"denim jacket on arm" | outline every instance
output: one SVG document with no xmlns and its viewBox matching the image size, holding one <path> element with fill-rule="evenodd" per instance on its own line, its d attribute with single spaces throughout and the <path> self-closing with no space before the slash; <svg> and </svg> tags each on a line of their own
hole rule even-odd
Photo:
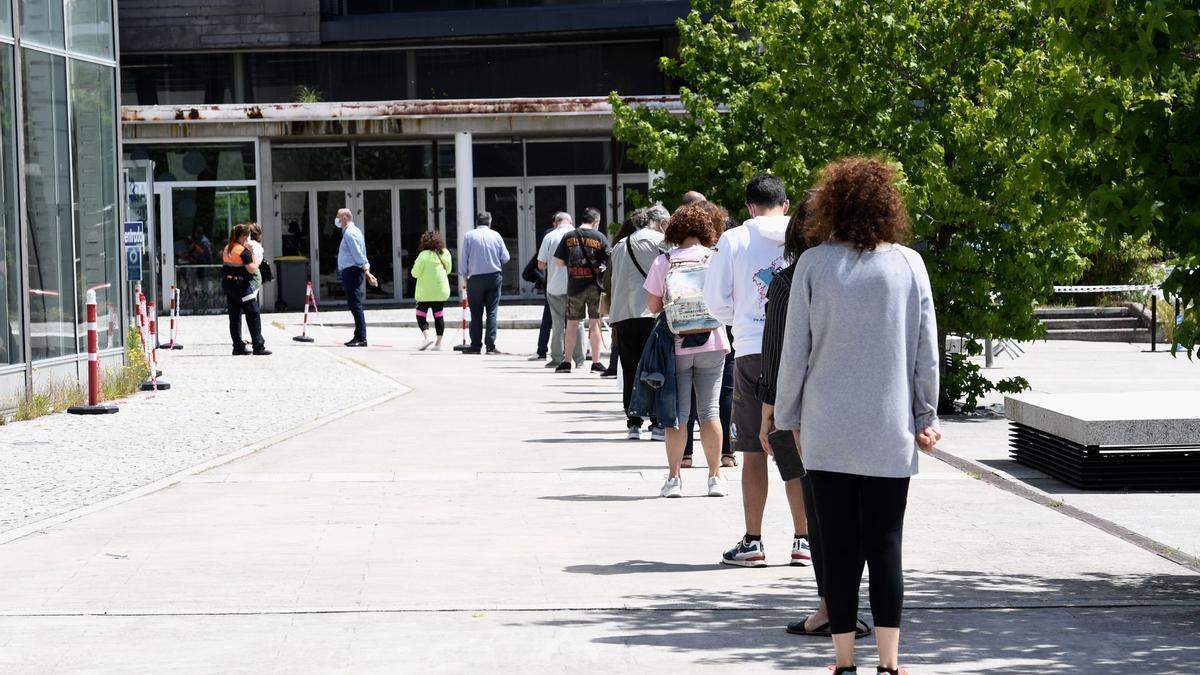
<svg viewBox="0 0 1200 675">
<path fill-rule="evenodd" d="M 656 418 L 663 428 L 674 428 L 679 425 L 678 414 L 674 336 L 669 329 L 664 314 L 660 314 L 643 349 L 635 377 L 635 387 L 631 396 L 629 414 L 636 416 Z"/>
</svg>

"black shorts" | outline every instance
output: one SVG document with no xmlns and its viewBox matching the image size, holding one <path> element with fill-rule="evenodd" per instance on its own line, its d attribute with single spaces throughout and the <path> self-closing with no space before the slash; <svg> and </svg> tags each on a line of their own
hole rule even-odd
<svg viewBox="0 0 1200 675">
<path fill-rule="evenodd" d="M 757 388 L 762 362 L 760 354 L 735 357 L 733 404 L 730 435 L 732 449 L 744 452 L 764 452 L 758 437 L 761 429 L 762 401 L 758 398 Z"/>
</svg>

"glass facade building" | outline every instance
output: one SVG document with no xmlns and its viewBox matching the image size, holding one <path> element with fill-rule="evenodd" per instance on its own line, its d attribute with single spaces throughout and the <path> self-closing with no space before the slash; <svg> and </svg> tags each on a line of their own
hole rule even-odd
<svg viewBox="0 0 1200 675">
<path fill-rule="evenodd" d="M 662 73 L 659 61 L 677 48 L 675 21 L 690 10 L 688 0 L 298 0 L 289 4 L 246 0 L 246 12 L 231 12 L 218 0 L 199 0 L 187 6 L 158 6 L 150 0 L 121 0 L 123 138 L 124 160 L 153 164 L 152 212 L 161 255 L 160 294 L 174 283 L 182 293 L 182 313 L 223 313 L 216 251 L 236 223 L 254 220 L 263 226 L 265 255 L 300 284 L 265 284 L 264 307 L 292 311 L 303 306 L 303 281 L 312 281 L 318 302 L 345 302 L 335 267 L 340 232 L 331 225 L 336 211 L 347 207 L 364 233 L 368 256 L 381 285 L 367 289 L 367 302 L 395 306 L 414 302 L 411 269 L 424 231 L 440 231 L 453 255 L 474 211 L 489 210 L 513 257 L 502 273 L 505 297 L 539 298 L 520 274 L 555 212 L 596 208 L 612 224 L 644 201 L 652 177 L 612 137 L 611 92 L 665 106 L 677 103 L 677 84 Z M 197 15 L 204 15 L 203 31 L 195 31 Z"/>
<path fill-rule="evenodd" d="M 0 398 L 11 398 L 38 378 L 78 377 L 86 361 L 85 301 L 88 289 L 97 294 L 101 350 L 121 357 L 123 294 L 120 232 L 117 63 L 114 26 L 115 6 L 111 0 L 0 0 L 0 269 L 0 319 L 6 333 L 0 343 Z"/>
</svg>

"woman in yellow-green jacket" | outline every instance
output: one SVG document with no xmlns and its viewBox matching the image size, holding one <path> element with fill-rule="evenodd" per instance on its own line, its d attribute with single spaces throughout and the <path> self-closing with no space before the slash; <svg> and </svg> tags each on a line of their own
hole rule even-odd
<svg viewBox="0 0 1200 675">
<path fill-rule="evenodd" d="M 431 348 L 435 351 L 441 351 L 445 326 L 444 317 L 444 304 L 450 295 L 450 286 L 448 276 L 452 269 L 451 255 L 446 249 L 441 235 L 436 231 L 431 230 L 422 234 L 420 241 L 420 252 L 411 270 L 411 274 L 416 280 L 415 298 L 417 302 L 416 318 L 423 337 L 422 351 Z M 436 344 L 428 337 L 428 316 L 432 313 L 434 320 L 436 335 Z"/>
</svg>

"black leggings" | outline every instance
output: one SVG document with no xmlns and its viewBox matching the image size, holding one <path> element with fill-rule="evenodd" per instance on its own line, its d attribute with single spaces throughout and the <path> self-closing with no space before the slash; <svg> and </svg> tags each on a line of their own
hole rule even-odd
<svg viewBox="0 0 1200 675">
<path fill-rule="evenodd" d="M 445 328 L 444 315 L 443 317 L 444 302 L 418 302 L 416 308 L 416 320 L 421 331 L 428 331 L 428 325 L 427 314 L 432 313 L 434 317 L 436 336 L 443 336 Z"/>
<path fill-rule="evenodd" d="M 837 634 L 855 632 L 860 588 L 864 561 L 870 569 L 869 592 L 874 626 L 896 628 L 900 626 L 903 597 L 903 580 L 901 555 L 903 522 L 910 478 L 884 478 L 811 470 L 808 481 L 812 489 L 820 536 L 819 548 L 822 556 L 823 589 L 829 612 L 831 633 Z"/>
</svg>

